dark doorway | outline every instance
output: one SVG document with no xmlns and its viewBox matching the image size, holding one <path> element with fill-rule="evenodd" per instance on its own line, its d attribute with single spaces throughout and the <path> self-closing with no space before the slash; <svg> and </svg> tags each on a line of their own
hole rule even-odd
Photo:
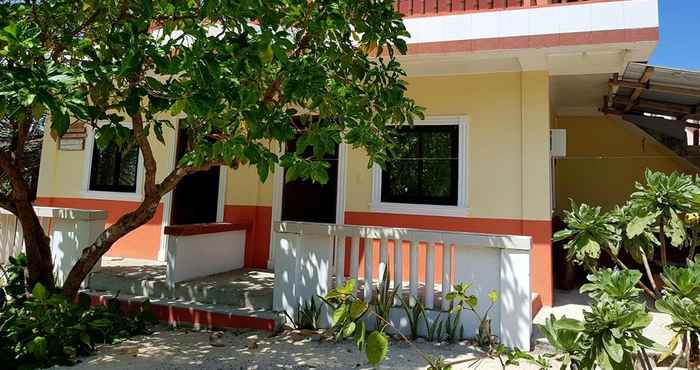
<svg viewBox="0 0 700 370">
<path fill-rule="evenodd" d="M 338 147 L 336 144 L 336 149 L 334 154 L 328 154 L 324 159 L 332 165 L 328 169 L 329 181 L 325 184 L 314 183 L 310 180 L 303 180 L 299 179 L 291 182 L 285 182 L 283 186 L 282 204 L 281 221 L 288 221 L 310 222 L 325 223 L 336 223 L 337 189 L 338 161 Z M 287 146 L 287 151 L 292 151 L 296 150 L 296 142 L 289 142 Z M 304 154 L 306 156 L 311 156 L 312 150 L 309 146 Z"/>
<path fill-rule="evenodd" d="M 211 223 L 216 222 L 218 205 L 219 182 L 220 168 L 217 166 L 205 171 L 199 172 L 185 176 L 178 184 L 173 192 L 171 218 L 170 223 L 176 225 L 204 223 Z M 178 133 L 176 158 L 178 162 L 187 151 L 188 137 L 187 132 L 181 129 Z"/>
</svg>

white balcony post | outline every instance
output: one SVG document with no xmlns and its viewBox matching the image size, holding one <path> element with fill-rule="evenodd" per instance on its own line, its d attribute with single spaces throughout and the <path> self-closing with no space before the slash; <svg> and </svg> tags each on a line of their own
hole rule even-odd
<svg viewBox="0 0 700 370">
<path fill-rule="evenodd" d="M 449 303 L 446 298 L 447 294 L 451 291 L 451 286 L 452 284 L 451 279 L 452 253 L 453 245 L 446 242 L 443 246 L 442 276 L 442 310 L 449 310 Z"/>
<path fill-rule="evenodd" d="M 410 298 L 411 305 L 415 304 L 417 298 L 418 292 L 418 242 L 413 240 L 409 240 L 410 251 L 409 249 L 410 261 L 409 284 Z"/>
<path fill-rule="evenodd" d="M 378 278 L 380 282 L 383 280 L 388 267 L 388 241 L 386 238 L 382 238 L 380 242 L 380 254 L 379 273 Z M 390 278 L 388 275 L 386 283 L 388 284 Z"/>
<path fill-rule="evenodd" d="M 335 265 L 336 271 L 335 270 L 336 278 L 336 287 L 342 286 L 344 282 L 345 262 L 345 237 L 341 236 L 337 236 L 335 239 L 335 243 L 336 259 Z"/>
<path fill-rule="evenodd" d="M 426 242 L 426 250 L 425 283 L 424 300 L 426 309 L 433 309 L 434 303 L 434 293 L 435 285 L 434 281 L 435 267 L 435 251 L 436 245 L 431 242 Z"/>
<path fill-rule="evenodd" d="M 360 238 L 356 236 L 352 236 L 351 249 L 350 272 L 350 278 L 355 280 L 356 284 L 357 289 L 358 280 L 359 258 L 359 250 Z"/>
<path fill-rule="evenodd" d="M 373 239 L 367 238 L 366 237 L 364 247 L 365 268 L 364 281 L 364 297 L 365 301 L 370 302 L 372 298 L 373 294 Z"/>
</svg>

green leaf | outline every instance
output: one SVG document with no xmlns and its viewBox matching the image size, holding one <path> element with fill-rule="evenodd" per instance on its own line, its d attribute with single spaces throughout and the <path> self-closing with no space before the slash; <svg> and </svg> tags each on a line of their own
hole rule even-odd
<svg viewBox="0 0 700 370">
<path fill-rule="evenodd" d="M 378 331 L 374 331 L 367 336 L 366 349 L 366 354 L 368 361 L 371 365 L 376 366 L 384 359 L 388 351 L 388 339 L 384 333 Z"/>
<path fill-rule="evenodd" d="M 356 320 L 358 319 L 363 315 L 364 315 L 368 308 L 368 304 L 366 302 L 359 300 L 357 300 L 352 302 L 350 310 L 350 316 L 352 320 Z"/>
<path fill-rule="evenodd" d="M 607 353 L 612 361 L 616 363 L 621 363 L 623 359 L 624 353 L 623 347 L 618 343 L 610 336 L 603 336 L 603 344 Z"/>
<path fill-rule="evenodd" d="M 489 292 L 488 296 L 491 302 L 494 303 L 498 300 L 498 292 L 495 290 L 491 290 L 493 291 Z"/>
<path fill-rule="evenodd" d="M 349 305 L 346 303 L 342 303 L 339 307 L 335 309 L 333 313 L 332 318 L 333 325 L 336 325 L 343 320 L 348 313 L 349 309 Z"/>
<path fill-rule="evenodd" d="M 32 290 L 32 297 L 39 300 L 43 300 L 47 299 L 49 294 L 47 289 L 40 283 L 37 282 Z"/>
<path fill-rule="evenodd" d="M 356 329 L 356 323 L 351 321 L 346 325 L 345 326 L 342 331 L 343 337 L 349 337 L 353 335 Z"/>
<path fill-rule="evenodd" d="M 561 329 L 568 330 L 576 332 L 582 331 L 584 328 L 584 324 L 580 321 L 574 319 L 563 317 L 564 318 L 557 319 L 554 324 L 556 328 Z"/>
</svg>

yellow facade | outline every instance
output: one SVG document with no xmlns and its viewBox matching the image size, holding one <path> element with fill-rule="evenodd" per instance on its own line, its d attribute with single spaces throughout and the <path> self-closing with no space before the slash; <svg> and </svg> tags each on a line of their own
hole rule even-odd
<svg viewBox="0 0 700 370">
<path fill-rule="evenodd" d="M 88 153 L 88 150 L 74 151 L 60 151 L 57 142 L 52 135 L 45 135 L 43 141 L 40 171 L 37 194 L 38 198 L 86 198 L 83 189 L 84 179 L 90 175 L 86 173 L 87 168 L 86 163 L 92 153 Z M 165 127 L 163 131 L 165 144 L 158 141 L 152 134 L 149 138 L 155 159 L 158 164 L 157 171 L 157 180 L 162 180 L 172 170 L 175 146 L 176 131 Z M 87 140 L 91 140 L 90 134 L 85 142 L 88 147 Z M 88 127 L 88 131 L 93 130 Z"/>
<path fill-rule="evenodd" d="M 426 108 L 426 116 L 466 116 L 468 121 L 467 155 L 468 217 L 543 220 L 548 220 L 550 216 L 549 195 L 549 79 L 546 72 L 527 72 L 435 77 L 408 78 L 408 93 L 420 105 Z M 348 157 L 347 188 L 347 211 L 368 212 L 371 200 L 372 173 L 367 167 L 367 157 L 359 151 L 351 150 Z"/>
<path fill-rule="evenodd" d="M 694 174 L 698 171 L 689 163 L 645 134 L 639 129 L 617 117 L 559 117 L 555 119 L 554 127 L 567 130 L 567 157 L 556 161 L 556 213 L 561 214 L 562 209 L 569 209 L 569 199 L 610 209 L 625 202 L 633 191 L 635 182 L 643 179 L 643 173 L 646 168 L 670 173 L 674 171 Z"/>
</svg>

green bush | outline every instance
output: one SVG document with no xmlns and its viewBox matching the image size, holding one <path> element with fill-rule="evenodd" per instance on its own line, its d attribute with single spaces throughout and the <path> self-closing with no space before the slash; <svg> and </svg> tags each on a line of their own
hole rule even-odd
<svg viewBox="0 0 700 370">
<path fill-rule="evenodd" d="M 11 264 L 5 272 L 5 284 L 2 288 L 4 299 L 0 313 L 0 361 L 4 368 L 31 369 L 49 367 L 55 365 L 69 365 L 75 363 L 77 357 L 89 354 L 94 350 L 96 344 L 118 342 L 133 335 L 149 333 L 148 325 L 156 321 L 149 311 L 149 303 L 145 302 L 143 306 L 130 317 L 126 317 L 119 309 L 119 302 L 115 299 L 110 300 L 107 305 L 90 306 L 90 297 L 82 294 L 77 303 L 67 301 L 62 294 L 49 291 L 42 284 L 36 284 L 30 294 L 25 290 L 22 264 L 27 260 L 23 255 L 12 259 Z"/>
</svg>

